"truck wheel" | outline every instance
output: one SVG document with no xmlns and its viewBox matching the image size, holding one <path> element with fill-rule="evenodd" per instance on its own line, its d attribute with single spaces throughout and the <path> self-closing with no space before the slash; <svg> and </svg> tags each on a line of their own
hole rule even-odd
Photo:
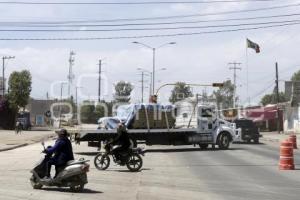
<svg viewBox="0 0 300 200">
<path fill-rule="evenodd" d="M 229 148 L 231 139 L 228 133 L 221 133 L 219 137 L 218 138 L 218 145 L 220 149 L 224 150 Z"/>
<path fill-rule="evenodd" d="M 200 148 L 203 149 L 203 150 L 208 148 L 208 144 L 199 144 Z"/>
</svg>

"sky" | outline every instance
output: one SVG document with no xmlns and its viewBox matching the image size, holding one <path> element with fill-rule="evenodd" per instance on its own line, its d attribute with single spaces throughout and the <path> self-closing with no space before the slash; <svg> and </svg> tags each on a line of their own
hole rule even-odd
<svg viewBox="0 0 300 200">
<path fill-rule="evenodd" d="M 97 76 L 99 59 L 103 60 L 102 99 L 109 100 L 113 99 L 113 85 L 120 80 L 128 81 L 134 84 L 134 90 L 132 94 L 132 102 L 139 102 L 141 98 L 141 75 L 137 68 L 142 68 L 152 72 L 152 51 L 144 46 L 131 43 L 137 41 L 155 47 L 171 42 L 176 42 L 176 45 L 167 45 L 156 50 L 156 87 L 168 83 L 181 82 L 201 84 L 209 84 L 233 79 L 233 71 L 229 69 L 228 63 L 236 61 L 241 63 L 241 70 L 237 70 L 237 93 L 241 104 L 246 104 L 248 95 L 253 105 L 259 103 L 261 97 L 265 94 L 272 91 L 275 85 L 275 62 L 278 62 L 279 68 L 280 90 L 284 90 L 284 80 L 288 80 L 295 71 L 300 70 L 300 59 L 298 53 L 300 42 L 298 35 L 300 28 L 299 24 L 271 28 L 209 34 L 200 34 L 179 36 L 118 39 L 108 39 L 73 41 L 58 40 L 48 41 L 2 40 L 16 38 L 95 38 L 146 36 L 189 33 L 250 27 L 265 26 L 265 24 L 237 27 L 219 27 L 203 28 L 203 26 L 232 25 L 252 23 L 263 23 L 299 20 L 300 15 L 254 20 L 240 20 L 220 22 L 213 21 L 194 23 L 200 21 L 251 18 L 255 17 L 300 14 L 300 0 L 275 0 L 263 2 L 252 1 L 224 3 L 189 4 L 185 3 L 142 5 L 40 5 L 0 4 L 0 56 L 15 56 L 15 59 L 10 60 L 5 63 L 5 74 L 7 78 L 11 72 L 26 69 L 31 71 L 33 79 L 32 97 L 39 99 L 45 99 L 48 92 L 51 98 L 60 97 L 60 82 L 67 81 L 69 62 L 69 55 L 71 50 L 76 53 L 73 69 L 75 77 L 72 93 L 75 94 L 74 86 L 78 85 L 79 100 L 89 99 L 97 99 L 98 89 L 98 80 Z M 16 24 L 44 25 L 51 22 L 56 24 L 67 21 L 75 21 L 67 25 L 80 24 L 75 27 L 15 27 Z M 150 27 L 179 28 L 171 30 L 128 30 L 88 32 L 82 30 L 102 29 L 117 29 L 152 28 Z M 183 24 L 140 26 L 126 26 L 123 24 L 142 23 L 170 23 L 168 22 L 195 22 Z M 225 12 L 282 6 L 283 5 L 295 5 L 283 8 L 230 14 Z M 257 54 L 251 49 L 246 50 L 246 37 L 260 45 L 261 53 Z M 159 101 L 167 103 L 172 87 L 164 87 L 159 94 Z M 33 32 L 15 31 L 19 30 L 48 29 L 60 30 L 67 29 L 75 29 L 71 32 Z M 204 89 L 210 94 L 214 89 L 210 87 L 192 87 L 193 93 L 201 93 Z M 155 18 L 167 16 L 182 16 L 177 18 L 131 21 L 127 19 Z M 46 2 L 87 2 L 78 0 L 59 1 L 50 0 Z M 62 95 L 67 95 L 67 88 L 65 85 Z M 115 20 L 119 21 L 99 22 L 103 20 Z M 145 88 L 145 100 L 149 89 Z M 90 26 L 88 25 L 110 25 L 108 26 Z M 247 76 L 249 89 L 247 95 Z M 26 0 L 22 2 L 39 2 Z M 89 0 L 88 2 L 104 2 Z M 86 21 L 84 24 L 77 21 Z M 182 28 L 187 26 L 195 28 Z M 148 88 L 149 81 L 145 83 Z M 198 15 L 191 17 L 186 15 Z M 117 24 L 124 26 L 114 26 Z"/>
</svg>

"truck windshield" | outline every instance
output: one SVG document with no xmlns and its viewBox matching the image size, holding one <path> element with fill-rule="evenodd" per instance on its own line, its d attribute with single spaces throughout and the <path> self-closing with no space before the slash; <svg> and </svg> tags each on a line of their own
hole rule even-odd
<svg viewBox="0 0 300 200">
<path fill-rule="evenodd" d="M 212 109 L 210 108 L 203 108 L 202 111 L 202 117 L 212 117 L 213 116 Z"/>
</svg>

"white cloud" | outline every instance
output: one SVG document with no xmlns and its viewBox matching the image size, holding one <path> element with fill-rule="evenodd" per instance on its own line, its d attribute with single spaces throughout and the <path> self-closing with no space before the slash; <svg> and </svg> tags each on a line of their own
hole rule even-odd
<svg viewBox="0 0 300 200">
<path fill-rule="evenodd" d="M 187 4 L 183 4 L 177 3 L 179 4 L 174 4 L 170 6 L 170 8 L 172 11 L 179 12 L 195 12 L 195 7 Z"/>
<path fill-rule="evenodd" d="M 211 35 L 204 35 L 185 37 L 146 39 L 145 44 L 160 44 L 170 40 L 179 43 L 175 46 L 165 47 L 157 51 L 157 69 L 166 67 L 168 71 L 161 71 L 156 73 L 156 80 L 162 80 L 156 86 L 166 83 L 181 81 L 196 83 L 206 83 L 219 82 L 232 77 L 232 72 L 228 68 L 227 63 L 233 61 L 242 62 L 243 70 L 238 73 L 239 77 L 238 82 L 244 86 L 238 91 L 242 99 L 245 99 L 246 66 L 245 49 L 245 41 L 246 35 L 251 39 L 261 45 L 262 54 L 256 54 L 249 49 L 249 71 L 250 95 L 254 95 L 264 87 L 269 80 L 274 78 L 274 63 L 278 61 L 281 69 L 300 64 L 297 53 L 297 49 L 300 45 L 297 36 L 299 26 L 276 29 Z M 112 84 L 119 80 L 132 81 L 136 87 L 134 100 L 140 97 L 139 78 L 137 68 L 142 67 L 152 71 L 152 54 L 150 50 L 136 46 L 130 45 L 131 41 L 127 40 L 112 40 L 110 41 L 85 41 L 77 42 L 73 41 L 67 42 L 56 41 L 50 42 L 1 42 L 0 55 L 14 55 L 17 59 L 9 61 L 6 70 L 7 75 L 15 70 L 30 69 L 33 76 L 33 87 L 32 96 L 41 98 L 46 96 L 46 92 L 50 90 L 51 82 L 58 80 L 66 80 L 68 71 L 68 59 L 71 48 L 76 52 L 74 70 L 77 79 L 80 74 L 90 73 L 97 74 L 98 70 L 97 65 L 99 58 L 104 58 L 103 72 L 108 79 L 106 98 L 112 98 Z M 142 9 L 137 12 L 128 12 L 128 18 L 135 16 L 144 16 L 142 11 L 149 12 L 153 11 L 152 15 L 171 15 L 201 13 L 221 12 L 249 8 L 251 4 L 227 3 L 216 6 L 209 5 L 203 6 L 196 6 L 177 4 L 170 6 L 155 7 L 148 10 Z M 32 14 L 19 8 L 4 12 L 0 15 L 3 19 L 37 18 L 42 20 L 60 18 L 79 18 L 85 13 L 74 13 L 79 9 L 70 10 L 66 13 L 52 8 L 46 11 L 40 10 L 36 14 Z M 97 95 L 97 77 L 84 81 L 84 88 L 82 92 L 86 95 Z M 88 12 L 86 17 L 101 19 L 109 17 L 118 18 L 118 8 L 112 11 L 106 10 L 110 15 L 92 15 Z M 165 102 L 169 95 L 170 88 L 162 90 L 162 95 L 166 95 L 162 98 Z M 296 68 L 287 72 L 282 72 L 283 76 L 288 77 Z M 12 14 L 21 13 L 14 18 Z M 201 92 L 201 89 L 195 89 L 196 92 Z M 84 30 L 86 26 L 79 29 Z"/>
</svg>

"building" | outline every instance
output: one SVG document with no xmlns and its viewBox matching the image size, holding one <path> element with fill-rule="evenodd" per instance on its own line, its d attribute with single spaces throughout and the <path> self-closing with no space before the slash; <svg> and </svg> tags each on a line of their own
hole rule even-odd
<svg viewBox="0 0 300 200">
<path fill-rule="evenodd" d="M 31 125 L 33 126 L 37 126 L 41 127 L 46 126 L 51 124 L 50 116 L 49 118 L 48 116 L 47 118 L 46 113 L 51 111 L 51 106 L 55 103 L 57 103 L 57 100 L 44 100 L 30 99 L 27 106 L 26 105 L 26 110 L 30 113 L 30 117 Z M 54 110 L 57 111 L 57 108 Z"/>
<path fill-rule="evenodd" d="M 285 108 L 283 104 L 278 105 L 278 108 L 276 104 L 269 104 L 271 105 L 263 106 L 259 106 L 246 108 L 240 112 L 240 116 L 243 118 L 250 119 L 256 124 L 260 131 L 277 131 L 277 123 L 279 122 L 279 127 L 280 131 L 283 131 L 284 112 Z M 278 111 L 279 113 L 279 121 L 278 119 Z"/>
<path fill-rule="evenodd" d="M 300 98 L 300 82 L 285 81 L 285 95 L 288 99 L 288 101 L 285 105 L 284 114 L 284 131 L 287 132 L 293 132 L 300 133 L 300 112 L 299 108 Z"/>
</svg>

